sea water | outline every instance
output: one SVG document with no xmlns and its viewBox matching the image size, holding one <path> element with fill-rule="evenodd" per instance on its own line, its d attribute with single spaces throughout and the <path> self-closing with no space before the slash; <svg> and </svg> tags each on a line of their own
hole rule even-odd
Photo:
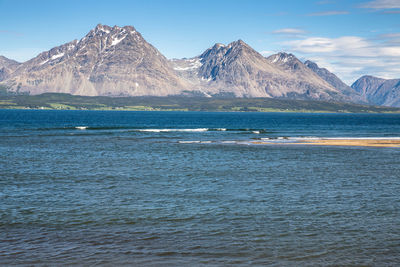
<svg viewBox="0 0 400 267">
<path fill-rule="evenodd" d="M 400 264 L 400 148 L 384 148 L 288 145 L 285 140 L 295 138 L 396 138 L 400 137 L 400 115 L 364 114 L 240 113 L 176 112 L 62 111 L 23 110 L 0 110 L 0 265 L 90 265 L 187 266 L 208 265 L 212 266 L 285 265 L 333 265 L 394 266 Z M 256 140 L 277 140 L 272 145 L 257 144 Z"/>
</svg>

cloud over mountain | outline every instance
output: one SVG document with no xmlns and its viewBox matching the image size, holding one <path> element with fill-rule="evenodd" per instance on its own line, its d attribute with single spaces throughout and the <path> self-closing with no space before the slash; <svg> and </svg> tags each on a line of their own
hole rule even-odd
<svg viewBox="0 0 400 267">
<path fill-rule="evenodd" d="M 313 37 L 301 38 L 294 40 L 289 40 L 282 43 L 286 50 L 295 52 L 300 54 L 304 57 L 317 62 L 327 67 L 333 72 L 350 84 L 354 81 L 354 77 L 359 77 L 367 73 L 376 75 L 387 78 L 394 78 L 398 77 L 400 70 L 400 44 L 394 41 L 398 35 L 394 34 L 392 35 L 381 36 L 376 39 L 368 39 L 357 36 L 343 36 L 335 38 L 319 37 Z"/>
</svg>

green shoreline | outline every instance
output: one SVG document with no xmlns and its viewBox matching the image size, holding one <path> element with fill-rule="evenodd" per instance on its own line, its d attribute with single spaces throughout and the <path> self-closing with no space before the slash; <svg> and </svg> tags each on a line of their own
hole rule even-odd
<svg viewBox="0 0 400 267">
<path fill-rule="evenodd" d="M 0 109 L 29 109 L 52 110 L 88 110 L 121 111 L 199 111 L 222 112 L 286 112 L 309 113 L 400 113 L 400 108 L 377 106 L 362 105 L 347 103 L 337 103 L 322 101 L 296 100 L 286 99 L 258 98 L 212 98 L 180 96 L 158 97 L 116 97 L 94 96 L 77 96 L 68 94 L 56 93 L 46 93 L 39 95 L 0 95 Z"/>
</svg>

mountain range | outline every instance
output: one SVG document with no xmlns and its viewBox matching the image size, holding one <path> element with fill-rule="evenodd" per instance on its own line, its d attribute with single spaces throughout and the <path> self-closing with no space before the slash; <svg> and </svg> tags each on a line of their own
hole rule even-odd
<svg viewBox="0 0 400 267">
<path fill-rule="evenodd" d="M 367 102 L 374 105 L 389 106 L 396 107 L 400 107 L 400 79 L 384 79 L 371 76 L 363 76 L 353 83 L 352 88 L 364 96 Z"/>
<path fill-rule="evenodd" d="M 132 26 L 114 27 L 99 24 L 84 37 L 43 52 L 31 60 L 21 63 L 0 56 L 0 85 L 12 93 L 39 94 L 49 92 L 67 93 L 75 95 L 98 96 L 159 96 L 180 95 L 214 97 L 218 96 L 231 97 L 266 97 L 288 99 L 303 99 L 342 102 L 366 103 L 378 105 L 400 106 L 399 80 L 385 80 L 368 76 L 362 77 L 350 87 L 344 83 L 334 74 L 310 61 L 302 62 L 292 54 L 279 53 L 266 58 L 240 39 L 227 45 L 217 43 L 198 56 L 191 58 L 169 60 L 143 38 L 141 34 Z"/>
</svg>

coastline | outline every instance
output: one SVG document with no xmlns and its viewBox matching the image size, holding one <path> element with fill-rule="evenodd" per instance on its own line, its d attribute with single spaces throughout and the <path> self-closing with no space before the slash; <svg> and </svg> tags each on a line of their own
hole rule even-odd
<svg viewBox="0 0 400 267">
<path fill-rule="evenodd" d="M 47 93 L 39 95 L 16 95 L 0 96 L 0 109 L 28 109 L 51 110 L 99 110 L 122 111 L 195 111 L 218 112 L 269 112 L 292 113 L 363 113 L 367 114 L 374 113 L 396 114 L 400 113 L 400 108 L 380 106 L 365 105 L 350 103 L 343 103 L 314 100 L 302 100 L 271 98 L 223 98 L 218 97 L 212 98 L 179 96 L 157 97 L 150 96 L 130 97 L 81 96 L 57 93 Z"/>
<path fill-rule="evenodd" d="M 320 114 L 400 114 L 400 111 L 376 111 L 354 112 L 345 110 L 341 111 L 317 110 L 308 110 L 304 109 L 300 110 L 292 109 L 270 109 L 264 108 L 257 110 L 252 110 L 224 109 L 196 110 L 191 110 L 187 108 L 183 109 L 164 109 L 148 107 L 140 108 L 92 108 L 88 109 L 84 108 L 83 109 L 77 108 L 41 108 L 19 107 L 9 107 L 11 106 L 1 107 L 0 105 L 0 110 L 32 110 L 37 111 L 41 110 L 52 111 L 135 111 L 158 112 L 223 112 L 246 113 L 297 113 Z"/>
<path fill-rule="evenodd" d="M 281 142 L 279 143 L 275 142 L 261 141 L 251 142 L 254 144 L 264 144 L 297 145 L 305 145 L 326 146 L 347 146 L 370 147 L 400 147 L 400 139 L 388 138 L 378 138 L 380 139 L 374 138 L 375 139 L 369 138 L 338 138 L 336 139 L 322 138 L 320 139 L 294 140 L 293 142 Z"/>
</svg>

